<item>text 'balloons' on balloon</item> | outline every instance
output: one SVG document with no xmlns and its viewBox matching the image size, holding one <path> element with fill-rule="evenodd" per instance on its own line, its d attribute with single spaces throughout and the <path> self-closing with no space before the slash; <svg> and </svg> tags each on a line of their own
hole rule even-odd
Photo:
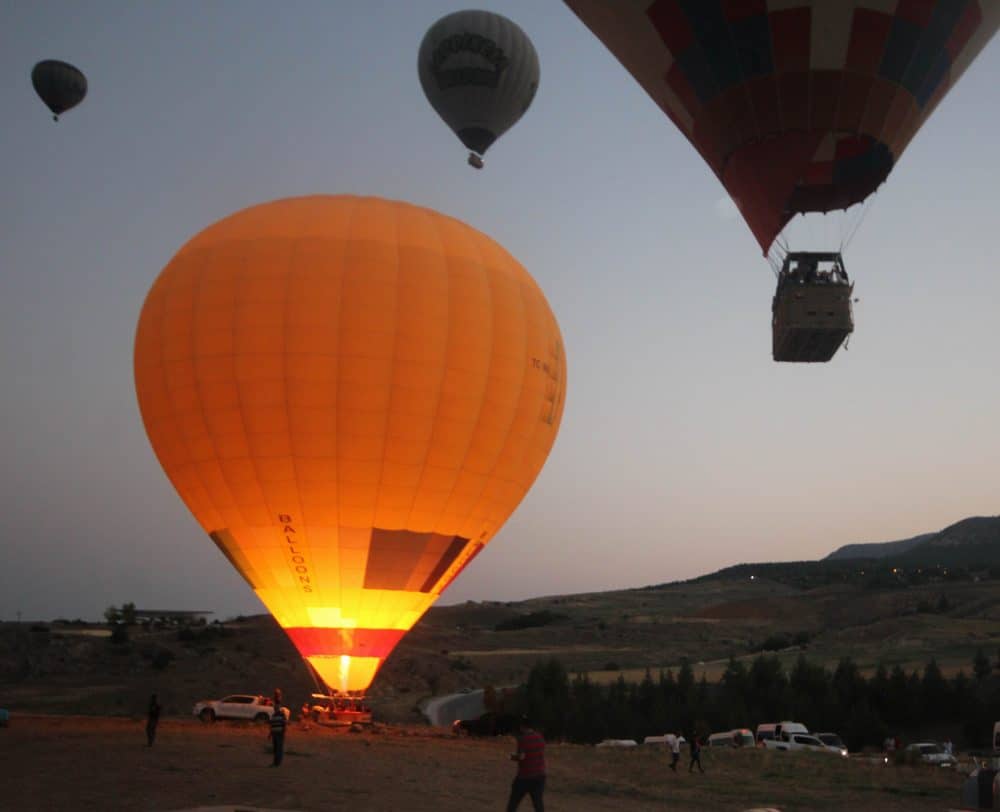
<svg viewBox="0 0 1000 812">
<path fill-rule="evenodd" d="M 868 198 L 885 180 L 914 135 L 1000 26 L 1000 3 L 993 0 L 928 0 L 918 3 L 872 3 L 861 0 L 796 0 L 780 3 L 661 0 L 651 3 L 609 3 L 602 0 L 564 0 L 620 61 L 696 148 L 728 191 L 766 255 L 777 235 L 796 214 L 845 209 Z"/>
<path fill-rule="evenodd" d="M 53 119 L 57 121 L 60 114 L 78 105 L 87 94 L 87 80 L 83 73 L 73 65 L 59 60 L 44 60 L 37 63 L 32 70 L 31 79 L 35 91 L 53 114 Z"/>
<path fill-rule="evenodd" d="M 518 25 L 503 16 L 485 11 L 467 10 L 449 14 L 435 22 L 425 34 L 418 51 L 418 74 L 424 92 L 433 108 L 470 151 L 469 164 L 477 168 L 482 168 L 482 156 L 495 140 L 514 125 L 529 107 L 538 88 L 540 71 L 538 56 L 530 39 Z"/>
<path fill-rule="evenodd" d="M 459 221 L 408 203 L 354 196 L 315 196 L 274 201 L 238 212 L 198 233 L 163 269 L 146 298 L 137 327 L 134 362 L 137 397 L 147 434 L 164 471 L 202 527 L 257 594 L 327 686 L 342 691 L 364 691 L 393 647 L 506 521 L 537 477 L 555 440 L 563 409 L 567 373 L 560 330 L 543 293 L 525 269 L 495 241 Z"/>
</svg>

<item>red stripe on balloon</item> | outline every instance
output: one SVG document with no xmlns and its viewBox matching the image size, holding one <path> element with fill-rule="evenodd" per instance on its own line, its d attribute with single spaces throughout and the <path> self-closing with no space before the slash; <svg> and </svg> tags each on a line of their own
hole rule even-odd
<svg viewBox="0 0 1000 812">
<path fill-rule="evenodd" d="M 303 657 L 316 656 L 349 656 L 386 658 L 406 632 L 402 629 L 361 629 L 294 627 L 284 629 Z"/>
</svg>

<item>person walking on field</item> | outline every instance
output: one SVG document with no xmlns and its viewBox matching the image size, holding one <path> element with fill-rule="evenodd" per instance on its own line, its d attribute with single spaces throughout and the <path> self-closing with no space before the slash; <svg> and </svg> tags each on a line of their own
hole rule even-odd
<svg viewBox="0 0 1000 812">
<path fill-rule="evenodd" d="M 270 720 L 270 736 L 273 747 L 273 762 L 272 766 L 276 767 L 281 765 L 283 757 L 284 741 L 287 723 L 283 708 L 280 702 L 275 702 L 274 711 Z"/>
<path fill-rule="evenodd" d="M 544 812 L 544 803 L 543 796 L 545 784 L 546 770 L 544 753 L 545 743 L 542 734 L 532 728 L 526 719 L 522 719 L 515 732 L 518 750 L 509 757 L 518 763 L 517 773 L 512 783 L 506 812 L 514 812 L 525 795 L 530 795 L 535 812 Z"/>
<path fill-rule="evenodd" d="M 146 733 L 147 737 L 147 746 L 152 747 L 155 739 L 156 731 L 161 710 L 161 706 L 158 702 L 157 694 L 153 693 L 150 698 L 147 713 Z"/>
<path fill-rule="evenodd" d="M 670 734 L 669 744 L 671 749 L 671 758 L 670 769 L 676 772 L 678 763 L 680 758 L 680 736 L 676 734 Z"/>
<path fill-rule="evenodd" d="M 691 759 L 689 767 L 689 773 L 693 771 L 693 767 L 697 764 L 699 771 L 704 774 L 704 771 L 700 760 L 701 746 L 701 742 L 700 738 L 697 734 L 693 734 L 691 741 Z"/>
</svg>

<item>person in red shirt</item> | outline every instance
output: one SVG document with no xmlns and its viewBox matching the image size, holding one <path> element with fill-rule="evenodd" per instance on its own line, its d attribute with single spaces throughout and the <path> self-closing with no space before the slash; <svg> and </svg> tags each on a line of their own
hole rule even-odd
<svg viewBox="0 0 1000 812">
<path fill-rule="evenodd" d="M 535 812 L 544 812 L 544 802 L 543 797 L 546 773 L 544 752 L 546 744 L 541 733 L 533 729 L 526 718 L 522 718 L 516 731 L 517 751 L 509 757 L 518 763 L 517 773 L 512 783 L 506 812 L 514 812 L 526 794 L 530 796 Z"/>
</svg>

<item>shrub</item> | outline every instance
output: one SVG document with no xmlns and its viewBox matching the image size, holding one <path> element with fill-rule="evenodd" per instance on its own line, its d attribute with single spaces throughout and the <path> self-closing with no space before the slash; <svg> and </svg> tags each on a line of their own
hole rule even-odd
<svg viewBox="0 0 1000 812">
<path fill-rule="evenodd" d="M 496 624 L 495 631 L 506 631 L 519 630 L 529 628 L 546 626 L 566 618 L 566 615 L 545 610 L 538 611 L 516 616 L 500 622 Z"/>
<path fill-rule="evenodd" d="M 467 671 L 474 670 L 474 664 L 467 658 L 463 657 L 459 657 L 450 661 L 450 668 L 454 671 Z"/>
</svg>

